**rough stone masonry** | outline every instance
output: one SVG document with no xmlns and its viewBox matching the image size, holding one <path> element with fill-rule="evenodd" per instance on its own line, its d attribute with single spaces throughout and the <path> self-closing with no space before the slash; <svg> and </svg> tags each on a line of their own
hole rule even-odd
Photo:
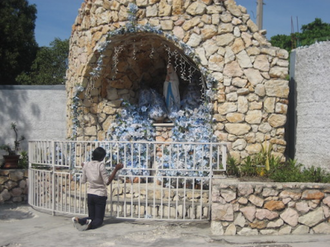
<svg viewBox="0 0 330 247">
<path fill-rule="evenodd" d="M 291 183 L 275 183 L 241 182 L 236 181 L 215 179 L 212 191 L 212 213 L 211 230 L 214 235 L 286 235 L 291 234 L 295 235 L 314 234 L 330 234 L 330 204 L 329 185 L 325 184 Z"/>
<path fill-rule="evenodd" d="M 137 25 L 156 27 L 163 33 L 138 33 L 120 34 L 111 37 L 103 53 L 99 54 L 99 48 L 106 40 L 109 33 L 124 27 L 129 21 L 128 0 L 85 0 L 74 23 L 70 43 L 69 68 L 67 72 L 67 123 L 68 137 L 72 137 L 73 129 L 77 131 L 76 140 L 104 140 L 109 126 L 121 110 L 123 100 L 134 102 L 139 88 L 138 80 L 144 75 L 148 77 L 155 76 L 155 66 L 161 67 L 166 54 L 160 50 L 161 46 L 155 46 L 158 57 L 150 63 L 149 58 L 150 51 L 137 50 L 133 60 L 130 48 L 144 35 L 148 35 L 148 39 L 143 44 L 152 47 L 154 42 L 168 45 L 189 57 L 181 48 L 181 43 L 189 47 L 201 62 L 196 65 L 204 76 L 209 75 L 217 81 L 214 87 L 215 94 L 211 100 L 213 106 L 214 132 L 219 141 L 228 142 L 228 149 L 231 156 L 238 160 L 261 151 L 263 144 L 272 144 L 273 154 L 282 157 L 286 147 L 286 142 L 284 136 L 287 117 L 289 87 L 287 79 L 288 73 L 288 52 L 272 46 L 264 36 L 265 31 L 258 29 L 243 6 L 237 6 L 234 0 L 219 1 L 207 0 L 190 1 L 176 0 L 137 0 Z M 98 78 L 92 78 L 91 73 L 98 66 L 97 62 L 102 54 L 104 57 Z M 115 57 L 119 60 L 118 72 L 114 79 L 112 73 Z M 127 45 L 119 56 L 115 56 L 115 51 L 119 44 Z M 80 114 L 78 118 L 79 124 L 73 121 L 74 117 L 72 109 L 77 107 Z M 78 95 L 79 101 L 73 104 L 74 95 Z M 81 93 L 76 92 L 77 85 L 83 88 Z M 176 40 L 169 40 L 168 35 L 175 36 Z"/>
</svg>

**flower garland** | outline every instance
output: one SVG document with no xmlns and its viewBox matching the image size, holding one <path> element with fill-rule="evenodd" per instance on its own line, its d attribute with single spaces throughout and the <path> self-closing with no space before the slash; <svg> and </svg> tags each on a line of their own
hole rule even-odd
<svg viewBox="0 0 330 247">
<path fill-rule="evenodd" d="M 81 100 L 80 101 L 79 94 L 82 93 L 84 91 L 84 87 L 80 85 L 76 85 L 74 89 L 74 94 L 72 100 L 71 108 L 72 124 L 72 131 L 71 138 L 72 140 L 76 139 L 77 135 L 77 128 L 80 127 L 80 123 L 78 118 L 79 116 L 82 112 L 81 108 L 80 110 L 79 108 Z"/>
<path fill-rule="evenodd" d="M 172 138 L 174 142 L 199 142 L 202 144 L 197 146 L 189 145 L 184 145 L 177 144 L 169 149 L 164 150 L 162 157 L 157 157 L 158 171 L 158 176 L 167 176 L 196 177 L 196 176 L 203 177 L 207 177 L 209 174 L 208 166 L 212 164 L 212 159 L 216 160 L 216 152 L 212 152 L 213 156 L 209 157 L 211 153 L 210 146 L 205 143 L 216 142 L 216 138 L 213 133 L 212 126 L 212 116 L 210 113 L 211 109 L 209 104 L 205 104 L 192 110 L 187 108 L 185 111 L 180 110 L 174 120 L 174 127 L 172 130 L 173 135 Z M 166 186 L 171 186 L 169 183 L 170 179 L 167 179 L 167 183 Z M 200 180 L 195 182 L 201 182 Z M 203 181 L 205 184 L 207 181 Z"/>
<path fill-rule="evenodd" d="M 155 129 L 152 124 L 152 121 L 146 117 L 137 106 L 132 105 L 124 101 L 123 106 L 125 107 L 110 126 L 107 133 L 107 139 L 114 141 L 123 141 L 126 143 L 118 143 L 117 151 L 112 154 L 112 160 L 108 161 L 112 163 L 122 159 L 122 157 L 127 157 L 127 162 L 126 167 L 132 169 L 122 171 L 122 175 L 149 175 L 148 166 L 149 157 L 147 155 L 149 148 L 148 144 L 141 145 L 137 143 L 133 144 L 128 142 L 135 141 L 154 141 L 156 136 Z"/>
</svg>

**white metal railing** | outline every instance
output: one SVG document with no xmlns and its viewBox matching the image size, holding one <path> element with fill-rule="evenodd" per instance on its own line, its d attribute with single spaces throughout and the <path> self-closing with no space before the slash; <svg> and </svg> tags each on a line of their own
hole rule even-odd
<svg viewBox="0 0 330 247">
<path fill-rule="evenodd" d="M 29 204 L 37 208 L 49 210 L 54 213 L 80 214 L 87 215 L 87 205 L 86 185 L 81 183 L 80 177 L 82 172 L 81 162 L 90 161 L 92 152 L 95 148 L 101 146 L 107 151 L 106 162 L 106 169 L 110 172 L 117 163 L 123 163 L 124 167 L 118 174 L 116 179 L 110 186 L 106 214 L 120 218 L 144 218 L 174 220 L 196 220 L 209 219 L 210 211 L 211 179 L 214 171 L 226 171 L 227 152 L 226 143 L 194 143 L 162 142 L 113 142 L 109 141 L 87 142 L 65 141 L 29 141 Z"/>
</svg>

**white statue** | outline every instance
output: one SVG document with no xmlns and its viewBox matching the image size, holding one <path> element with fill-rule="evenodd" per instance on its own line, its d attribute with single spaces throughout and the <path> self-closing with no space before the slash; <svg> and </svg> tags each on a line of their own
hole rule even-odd
<svg viewBox="0 0 330 247">
<path fill-rule="evenodd" d="M 180 101 L 179 84 L 179 80 L 177 75 L 172 65 L 170 63 L 167 67 L 167 74 L 166 79 L 164 83 L 163 90 L 163 94 L 165 98 L 165 101 L 169 117 L 172 113 L 177 112 L 180 108 Z"/>
</svg>

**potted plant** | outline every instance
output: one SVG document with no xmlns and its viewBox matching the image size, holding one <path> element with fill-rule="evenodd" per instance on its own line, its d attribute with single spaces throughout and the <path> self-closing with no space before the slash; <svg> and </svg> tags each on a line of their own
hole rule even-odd
<svg viewBox="0 0 330 247">
<path fill-rule="evenodd" d="M 0 145 L 0 149 L 1 149 L 7 152 L 7 155 L 3 155 L 4 161 L 4 163 L 2 167 L 4 169 L 17 169 L 20 156 L 19 154 L 20 146 L 21 141 L 25 140 L 25 137 L 23 135 L 19 137 L 16 123 L 12 122 L 14 123 L 11 123 L 11 127 L 15 134 L 15 137 L 14 146 L 8 145 L 10 144 L 5 144 L 1 146 Z"/>
</svg>

